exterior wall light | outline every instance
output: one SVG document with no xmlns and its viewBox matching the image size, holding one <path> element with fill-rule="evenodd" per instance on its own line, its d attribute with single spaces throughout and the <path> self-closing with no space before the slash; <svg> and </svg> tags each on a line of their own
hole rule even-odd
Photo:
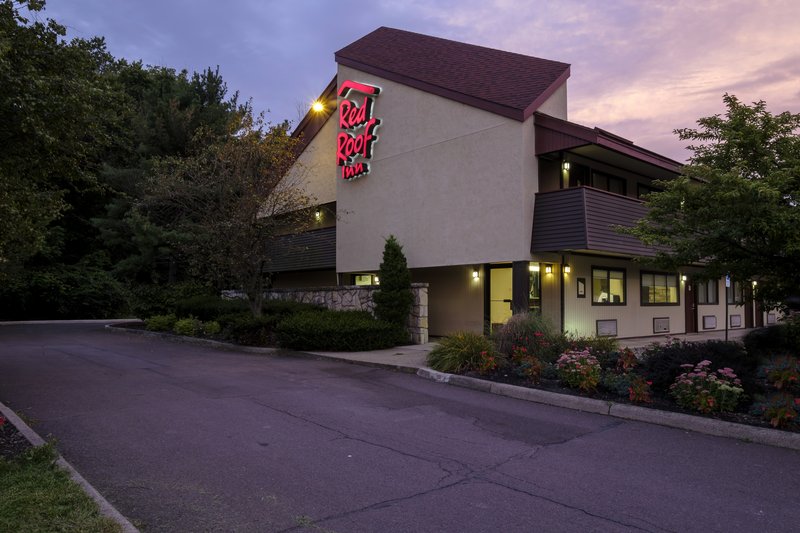
<svg viewBox="0 0 800 533">
<path fill-rule="evenodd" d="M 562 166 L 564 171 L 569 171 L 570 169 L 570 164 L 568 161 L 564 161 Z"/>
<path fill-rule="evenodd" d="M 570 273 L 571 271 L 571 269 L 570 265 L 564 265 L 564 273 Z"/>
<path fill-rule="evenodd" d="M 536 264 L 530 264 L 529 267 L 529 271 L 534 272 L 538 272 L 540 271 L 540 267 L 538 263 Z"/>
<path fill-rule="evenodd" d="M 754 280 L 753 282 L 752 280 L 752 285 L 753 287 L 757 286 L 758 282 Z"/>
<path fill-rule="evenodd" d="M 315 212 L 315 218 L 317 221 L 321 220 L 322 214 L 321 210 L 319 209 L 318 208 Z"/>
<path fill-rule="evenodd" d="M 311 108 L 313 112 L 319 113 L 325 110 L 325 105 L 321 102 L 317 100 L 312 103 Z"/>
<path fill-rule="evenodd" d="M 681 281 L 685 282 L 687 281 L 687 277 L 686 275 L 682 275 L 681 277 Z"/>
<path fill-rule="evenodd" d="M 545 268 L 545 273 L 547 274 L 551 274 L 552 272 L 552 265 L 546 265 Z"/>
<path fill-rule="evenodd" d="M 472 279 L 475 281 L 479 280 L 479 272 L 477 269 L 473 269 L 472 274 Z"/>
</svg>

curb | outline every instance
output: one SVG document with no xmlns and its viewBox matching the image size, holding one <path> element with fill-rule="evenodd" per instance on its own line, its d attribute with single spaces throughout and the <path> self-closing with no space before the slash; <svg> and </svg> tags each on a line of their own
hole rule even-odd
<svg viewBox="0 0 800 533">
<path fill-rule="evenodd" d="M 417 372 L 417 376 L 437 382 L 542 404 L 610 416 L 627 420 L 649 423 L 715 436 L 738 439 L 743 441 L 800 451 L 800 434 L 765 428 L 749 426 L 726 421 L 718 420 L 626 404 L 556 393 L 440 372 L 427 368 L 420 368 Z"/>
<path fill-rule="evenodd" d="M 85 479 L 58 453 L 56 464 L 68 473 L 70 477 L 98 506 L 100 513 L 118 523 L 124 533 L 139 533 L 138 529 L 126 518 Z M 0 402 L 0 411 L 7 420 L 14 425 L 19 432 L 34 446 L 41 446 L 47 443 L 40 436 L 23 421 L 6 405 Z"/>
<path fill-rule="evenodd" d="M 0 326 L 33 325 L 64 324 L 109 324 L 136 323 L 140 323 L 141 321 L 135 318 L 129 318 L 125 319 L 83 319 L 61 320 L 39 320 L 17 321 L 0 321 Z"/>
</svg>

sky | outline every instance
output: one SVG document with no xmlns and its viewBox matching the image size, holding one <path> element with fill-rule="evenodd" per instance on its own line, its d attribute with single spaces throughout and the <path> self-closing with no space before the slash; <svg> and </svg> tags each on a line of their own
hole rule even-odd
<svg viewBox="0 0 800 533">
<path fill-rule="evenodd" d="M 727 92 L 747 103 L 765 100 L 769 111 L 800 113 L 800 0 L 366 0 L 226 0 L 48 0 L 44 15 L 66 25 L 69 37 L 105 36 L 108 50 L 116 57 L 193 72 L 218 67 L 231 93 L 237 90 L 242 98 L 251 98 L 256 111 L 266 111 L 273 124 L 287 119 L 295 123 L 337 72 L 333 53 L 382 25 L 572 64 L 568 84 L 568 120 L 592 127 L 597 126 L 634 141 L 638 145 L 683 162 L 690 154 L 672 130 L 695 126 L 698 118 L 725 112 L 722 97 Z"/>
</svg>

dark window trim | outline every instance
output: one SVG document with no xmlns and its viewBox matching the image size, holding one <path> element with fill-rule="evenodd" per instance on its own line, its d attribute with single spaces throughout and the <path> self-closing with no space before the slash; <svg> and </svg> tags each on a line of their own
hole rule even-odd
<svg viewBox="0 0 800 533">
<path fill-rule="evenodd" d="M 695 287 L 699 287 L 700 283 L 704 283 L 707 284 L 712 281 L 715 283 L 715 301 L 711 302 L 700 302 L 699 293 L 700 295 L 699 289 L 697 292 L 696 305 L 719 305 L 719 279 L 711 279 L 703 282 L 698 282 Z M 708 291 L 706 289 L 706 295 L 708 295 Z M 727 292 L 726 297 L 727 299 Z"/>
<path fill-rule="evenodd" d="M 628 301 L 627 292 L 627 269 L 620 267 L 610 267 L 599 265 L 591 265 L 591 303 L 592 306 L 626 306 Z M 623 275 L 623 302 L 614 302 L 610 301 L 606 302 L 594 302 L 594 269 L 600 269 L 609 271 L 609 273 L 612 271 L 621 272 Z M 609 286 L 610 284 L 610 278 L 609 280 Z"/>
<path fill-rule="evenodd" d="M 653 307 L 676 306 L 680 306 L 680 278 L 677 273 L 673 273 L 657 271 L 643 271 L 645 270 L 639 272 L 640 290 L 640 305 L 643 307 Z M 676 281 L 676 289 L 677 301 L 675 302 L 651 303 L 642 301 L 643 295 L 643 276 L 647 274 L 656 275 L 674 276 Z"/>
</svg>

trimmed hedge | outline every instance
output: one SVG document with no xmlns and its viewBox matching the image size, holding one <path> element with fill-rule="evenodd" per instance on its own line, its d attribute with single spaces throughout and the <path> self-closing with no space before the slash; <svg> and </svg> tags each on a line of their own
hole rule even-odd
<svg viewBox="0 0 800 533">
<path fill-rule="evenodd" d="M 273 344 L 274 336 L 274 329 L 279 320 L 277 316 L 271 315 L 263 315 L 260 317 L 255 317 L 248 311 L 244 312 L 224 315 L 218 317 L 217 320 L 221 328 L 222 337 L 238 344 L 253 346 L 265 346 Z"/>
<path fill-rule="evenodd" d="M 175 314 L 180 318 L 195 317 L 203 321 L 207 321 L 214 320 L 223 315 L 249 311 L 248 302 L 242 299 L 224 299 L 218 296 L 212 295 L 197 295 L 189 298 L 182 299 L 175 301 Z"/>
<path fill-rule="evenodd" d="M 299 350 L 361 351 L 393 347 L 398 344 L 402 334 L 395 325 L 375 319 L 372 315 L 365 311 L 335 311 L 334 310 L 302 311 L 286 318 L 279 323 L 276 329 L 277 341 L 281 347 Z"/>
</svg>

